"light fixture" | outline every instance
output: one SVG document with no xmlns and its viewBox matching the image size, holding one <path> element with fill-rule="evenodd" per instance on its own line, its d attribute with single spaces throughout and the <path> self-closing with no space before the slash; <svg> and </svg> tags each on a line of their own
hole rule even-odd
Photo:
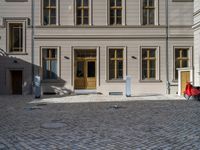
<svg viewBox="0 0 200 150">
<path fill-rule="evenodd" d="M 138 58 L 134 56 L 130 56 L 132 57 L 131 58 L 136 59 Z"/>
</svg>

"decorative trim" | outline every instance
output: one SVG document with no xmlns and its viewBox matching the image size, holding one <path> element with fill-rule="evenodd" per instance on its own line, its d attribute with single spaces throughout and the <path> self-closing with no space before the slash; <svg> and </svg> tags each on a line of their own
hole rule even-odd
<svg viewBox="0 0 200 150">
<path fill-rule="evenodd" d="M 35 34 L 34 39 L 166 39 L 166 36 L 164 35 L 151 36 L 151 35 L 122 35 L 117 36 L 107 35 L 36 35 Z M 168 37 L 172 39 L 180 38 L 178 39 L 182 38 L 186 39 L 189 38 L 193 38 L 192 34 L 191 36 L 185 35 L 176 35 L 176 36 L 174 35 L 173 37 Z"/>
<path fill-rule="evenodd" d="M 19 55 L 25 53 L 26 53 L 26 31 L 27 21 L 23 19 L 17 20 L 13 19 L 9 20 L 11 19 L 7 19 L 5 20 L 6 34 L 6 49 L 7 53 L 12 53 L 12 55 L 13 55 L 17 53 Z M 23 28 L 23 45 L 22 52 L 10 52 L 10 29 L 9 24 L 11 23 L 21 23 Z"/>
</svg>

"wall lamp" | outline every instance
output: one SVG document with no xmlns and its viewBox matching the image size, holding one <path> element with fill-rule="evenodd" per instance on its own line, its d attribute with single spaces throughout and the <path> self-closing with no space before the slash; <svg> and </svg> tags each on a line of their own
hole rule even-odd
<svg viewBox="0 0 200 150">
<path fill-rule="evenodd" d="M 71 59 L 67 56 L 64 56 L 65 59 Z"/>
<path fill-rule="evenodd" d="M 136 59 L 138 58 L 134 56 L 130 56 L 132 57 L 131 58 Z"/>
</svg>

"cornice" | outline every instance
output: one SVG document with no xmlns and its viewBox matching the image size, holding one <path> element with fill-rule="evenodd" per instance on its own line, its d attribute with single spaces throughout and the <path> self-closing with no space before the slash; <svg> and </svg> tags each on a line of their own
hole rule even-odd
<svg viewBox="0 0 200 150">
<path fill-rule="evenodd" d="M 48 28 L 70 28 L 74 29 L 72 28 L 77 29 L 77 28 L 80 29 L 90 29 L 99 28 L 112 29 L 114 28 L 115 30 L 115 28 L 117 29 L 124 28 L 122 29 L 126 28 L 124 29 L 129 28 L 150 28 L 157 29 L 164 28 L 168 27 L 164 25 L 156 26 L 147 26 L 137 25 L 133 25 L 117 26 L 101 25 L 84 26 L 79 26 L 67 25 L 60 25 L 56 26 L 35 26 L 36 30 L 38 28 L 50 29 Z M 170 25 L 169 28 L 192 28 L 192 25 Z"/>
<path fill-rule="evenodd" d="M 35 34 L 34 39 L 38 40 L 36 39 L 166 39 L 166 35 L 117 35 L 119 36 L 113 35 L 114 36 L 110 35 L 105 35 L 107 36 L 103 35 L 104 36 L 100 35 L 36 35 Z M 193 35 L 172 35 L 170 36 L 168 37 L 170 38 L 193 38 Z"/>
</svg>

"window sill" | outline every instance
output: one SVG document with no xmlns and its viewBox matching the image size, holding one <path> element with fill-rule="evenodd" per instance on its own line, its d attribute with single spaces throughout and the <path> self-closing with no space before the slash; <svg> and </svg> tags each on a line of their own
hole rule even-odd
<svg viewBox="0 0 200 150">
<path fill-rule="evenodd" d="M 40 83 L 63 83 L 65 82 L 59 79 L 44 79 L 40 81 L 42 82 Z"/>
<path fill-rule="evenodd" d="M 61 25 L 55 24 L 51 24 L 43 25 L 42 23 L 41 27 L 57 27 Z"/>
<path fill-rule="evenodd" d="M 143 24 L 140 26 L 148 28 L 151 27 L 149 28 L 154 27 L 160 26 L 155 24 L 153 25 L 149 25 L 151 24 L 143 25 Z"/>
<path fill-rule="evenodd" d="M 106 80 L 107 83 L 125 83 L 127 81 L 125 80 Z"/>
<path fill-rule="evenodd" d="M 172 82 L 174 83 L 178 83 L 178 80 L 173 79 Z"/>
<path fill-rule="evenodd" d="M 140 83 L 158 83 L 162 82 L 162 80 L 139 80 Z"/>
<path fill-rule="evenodd" d="M 7 55 L 28 55 L 28 53 L 24 52 L 8 52 Z"/>
</svg>

